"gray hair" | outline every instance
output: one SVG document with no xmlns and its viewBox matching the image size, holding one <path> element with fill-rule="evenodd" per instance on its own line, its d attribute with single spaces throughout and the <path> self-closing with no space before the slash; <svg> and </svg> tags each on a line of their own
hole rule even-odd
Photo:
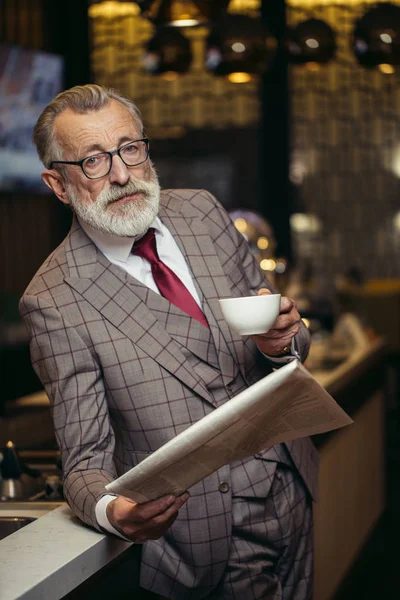
<svg viewBox="0 0 400 600">
<path fill-rule="evenodd" d="M 128 97 L 113 89 L 94 84 L 88 84 L 81 86 L 75 86 L 57 95 L 46 107 L 41 114 L 34 128 L 32 138 L 37 150 L 40 159 L 47 169 L 53 160 L 62 160 L 62 147 L 56 137 L 54 126 L 55 117 L 68 108 L 79 114 L 85 114 L 90 112 L 99 110 L 108 104 L 112 100 L 116 100 L 125 106 L 129 111 L 139 127 L 143 136 L 143 124 L 140 112 L 135 103 Z"/>
</svg>

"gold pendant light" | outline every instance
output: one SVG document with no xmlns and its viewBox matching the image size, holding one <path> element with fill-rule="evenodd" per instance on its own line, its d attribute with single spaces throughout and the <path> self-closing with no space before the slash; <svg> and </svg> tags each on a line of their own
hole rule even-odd
<svg viewBox="0 0 400 600">
<path fill-rule="evenodd" d="M 266 71 L 275 58 L 277 42 L 260 20 L 241 14 L 226 14 L 223 18 L 217 21 L 208 36 L 205 63 L 206 69 L 215 75 L 225 77 L 232 83 L 246 83 L 256 78 Z"/>
<path fill-rule="evenodd" d="M 140 9 L 136 2 L 109 0 L 100 1 L 96 0 L 90 0 L 88 11 L 89 17 L 95 19 L 97 18 L 108 19 L 133 16 L 140 16 Z"/>
<path fill-rule="evenodd" d="M 149 19 L 157 26 L 188 27 L 202 25 L 206 24 L 220 15 L 222 10 L 225 10 L 230 0 L 155 0 L 151 1 L 147 0 L 143 0 L 138 2 L 144 16 Z"/>
</svg>

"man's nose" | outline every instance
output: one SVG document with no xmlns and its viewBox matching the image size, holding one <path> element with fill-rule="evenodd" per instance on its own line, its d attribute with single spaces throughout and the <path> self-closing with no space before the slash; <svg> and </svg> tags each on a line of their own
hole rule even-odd
<svg viewBox="0 0 400 600">
<path fill-rule="evenodd" d="M 130 175 L 129 169 L 122 160 L 118 154 L 117 154 L 112 157 L 112 162 L 111 169 L 109 174 L 109 178 L 111 183 L 117 183 L 121 185 L 125 185 L 129 181 Z"/>
</svg>

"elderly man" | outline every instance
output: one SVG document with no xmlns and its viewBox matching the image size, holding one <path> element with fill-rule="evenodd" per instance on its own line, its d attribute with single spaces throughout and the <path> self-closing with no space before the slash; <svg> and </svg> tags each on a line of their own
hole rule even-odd
<svg viewBox="0 0 400 600">
<path fill-rule="evenodd" d="M 169 598 L 273 599 L 304 600 L 311 598 L 312 562 L 312 499 L 315 494 L 318 458 L 310 439 L 303 439 L 265 449 L 262 453 L 223 467 L 179 497 L 168 496 L 142 504 L 106 492 L 105 485 L 143 459 L 186 428 L 294 356 L 304 360 L 308 350 L 308 335 L 292 300 L 282 297 L 280 315 L 268 334 L 242 338 L 228 328 L 219 309 L 218 298 L 266 293 L 272 288 L 223 208 L 208 192 L 195 190 L 160 190 L 157 176 L 149 157 L 149 148 L 137 106 L 117 92 L 96 85 L 77 86 L 60 94 L 45 108 L 34 129 L 34 141 L 45 168 L 42 179 L 60 200 L 71 207 L 75 215 L 70 233 L 38 271 L 21 299 L 21 311 L 30 333 L 32 362 L 50 398 L 57 440 L 62 454 L 65 496 L 74 511 L 87 525 L 143 544 L 140 572 L 140 586 Z"/>
</svg>

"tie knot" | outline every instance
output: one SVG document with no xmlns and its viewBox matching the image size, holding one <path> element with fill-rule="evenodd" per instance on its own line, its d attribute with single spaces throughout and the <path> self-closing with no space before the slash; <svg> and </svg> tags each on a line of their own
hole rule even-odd
<svg viewBox="0 0 400 600">
<path fill-rule="evenodd" d="M 159 260 L 157 249 L 155 236 L 155 232 L 154 228 L 151 228 L 146 232 L 147 233 L 134 243 L 132 249 L 132 253 L 147 259 L 151 262 L 158 262 Z"/>
</svg>

